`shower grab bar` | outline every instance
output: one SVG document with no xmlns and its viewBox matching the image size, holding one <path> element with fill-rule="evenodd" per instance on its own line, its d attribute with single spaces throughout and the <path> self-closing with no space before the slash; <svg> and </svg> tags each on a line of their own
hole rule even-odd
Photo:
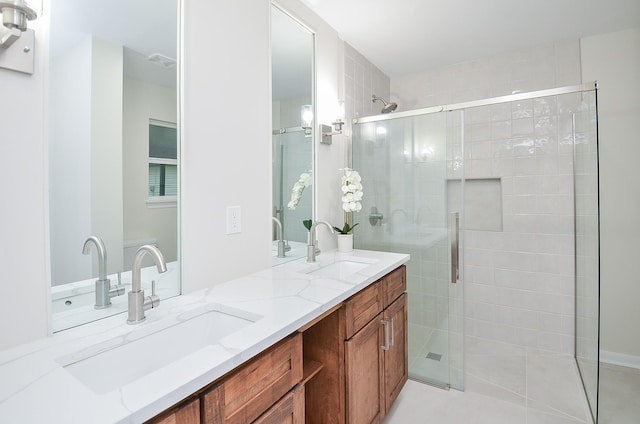
<svg viewBox="0 0 640 424">
<path fill-rule="evenodd" d="M 456 284 L 459 278 L 459 248 L 458 250 L 459 242 L 459 212 L 455 212 L 450 214 L 450 228 L 451 250 L 451 283 Z"/>
</svg>

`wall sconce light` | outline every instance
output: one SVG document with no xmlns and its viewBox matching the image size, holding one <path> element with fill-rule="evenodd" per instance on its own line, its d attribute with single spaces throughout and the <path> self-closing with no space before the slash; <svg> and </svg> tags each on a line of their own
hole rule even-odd
<svg viewBox="0 0 640 424">
<path fill-rule="evenodd" d="M 0 0 L 0 11 L 2 15 L 2 21 L 0 24 L 0 68 L 8 69 L 31 74 L 33 73 L 33 52 L 35 36 L 33 30 L 27 29 L 27 24 L 29 20 L 35 20 L 37 16 L 36 12 L 28 6 L 24 0 Z M 21 43 L 15 43 L 20 39 Z"/>
<path fill-rule="evenodd" d="M 322 124 L 320 126 L 320 131 L 322 135 L 321 143 L 326 144 L 332 144 L 332 136 L 342 134 L 342 128 L 343 130 L 345 112 L 344 105 L 344 101 L 340 100 L 337 103 L 336 120 L 332 122 L 331 126 Z"/>
<path fill-rule="evenodd" d="M 23 32 L 27 30 L 27 20 L 36 20 L 37 14 L 33 9 L 29 8 L 24 0 L 5 0 L 0 2 L 0 10 L 2 13 L 2 24 L 0 27 L 0 47 L 7 48 L 13 44 L 20 37 Z"/>
<path fill-rule="evenodd" d="M 303 129 L 306 137 L 308 137 L 312 135 L 313 112 L 312 105 L 303 105 L 301 108 L 301 126 Z"/>
</svg>

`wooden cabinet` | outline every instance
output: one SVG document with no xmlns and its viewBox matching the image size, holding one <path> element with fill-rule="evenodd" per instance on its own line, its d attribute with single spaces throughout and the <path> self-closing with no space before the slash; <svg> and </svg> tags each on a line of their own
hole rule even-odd
<svg viewBox="0 0 640 424">
<path fill-rule="evenodd" d="M 369 424 L 382 422 L 408 377 L 406 269 L 401 266 L 343 303 L 343 307 L 304 331 L 304 357 L 324 363 L 324 369 L 306 386 L 306 423 L 311 424 Z"/>
<path fill-rule="evenodd" d="M 202 419 L 203 424 L 245 424 L 252 423 L 302 380 L 303 375 L 302 352 L 302 342 L 301 335 L 297 334 L 273 347 L 237 369 L 212 388 L 201 395 L 203 404 L 202 409 L 203 414 Z"/>
<path fill-rule="evenodd" d="M 306 326 L 297 333 L 283 340 L 193 395 L 185 401 L 149 421 L 154 424 L 344 424 L 366 424 L 381 423 L 407 379 L 407 304 L 405 267 L 401 266 Z"/>
<path fill-rule="evenodd" d="M 383 350 L 384 378 L 384 403 L 385 416 L 396 399 L 400 391 L 408 379 L 408 331 L 407 327 L 408 317 L 408 309 L 407 294 L 404 293 L 385 309 L 382 319 L 389 323 L 387 328 L 391 330 L 390 341 L 391 346 L 387 349 Z"/>
<path fill-rule="evenodd" d="M 254 422 L 253 424 L 304 424 L 305 420 L 305 406 L 304 385 L 299 385 L 290 392 Z"/>
<path fill-rule="evenodd" d="M 185 401 L 180 406 L 173 408 L 149 421 L 148 423 L 155 424 L 200 424 L 200 401 L 198 397 L 194 399 Z"/>
<path fill-rule="evenodd" d="M 300 383 L 303 377 L 302 348 L 302 335 L 297 333 L 280 342 L 194 395 L 196 396 L 148 421 L 154 424 L 246 424 L 252 423 L 269 424 L 304 424 L 304 388 Z"/>
<path fill-rule="evenodd" d="M 383 356 L 379 353 L 383 338 L 383 328 L 381 324 L 382 313 L 380 313 L 363 328 L 345 342 L 345 357 L 346 397 L 346 411 L 347 423 L 379 423 L 384 413 L 384 399 L 382 383 L 384 374 Z"/>
</svg>

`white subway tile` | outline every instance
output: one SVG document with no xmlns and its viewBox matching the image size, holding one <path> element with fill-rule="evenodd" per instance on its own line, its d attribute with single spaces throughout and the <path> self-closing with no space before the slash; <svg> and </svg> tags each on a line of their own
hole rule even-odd
<svg viewBox="0 0 640 424">
<path fill-rule="evenodd" d="M 513 119 L 511 127 L 512 127 L 512 136 L 517 137 L 532 135 L 534 132 L 534 122 L 533 118 L 526 117 L 528 118 L 517 119 Z"/>
</svg>

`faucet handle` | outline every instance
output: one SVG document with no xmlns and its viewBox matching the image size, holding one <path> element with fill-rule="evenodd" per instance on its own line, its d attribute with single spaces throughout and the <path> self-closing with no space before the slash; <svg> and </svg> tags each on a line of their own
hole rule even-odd
<svg viewBox="0 0 640 424">
<path fill-rule="evenodd" d="M 146 296 L 144 299 L 143 307 L 145 311 L 146 310 L 153 308 L 158 307 L 160 303 L 160 299 L 158 295 L 156 295 L 156 281 L 154 280 L 153 279 L 151 283 L 152 287 L 152 293 L 150 296 Z"/>
</svg>

